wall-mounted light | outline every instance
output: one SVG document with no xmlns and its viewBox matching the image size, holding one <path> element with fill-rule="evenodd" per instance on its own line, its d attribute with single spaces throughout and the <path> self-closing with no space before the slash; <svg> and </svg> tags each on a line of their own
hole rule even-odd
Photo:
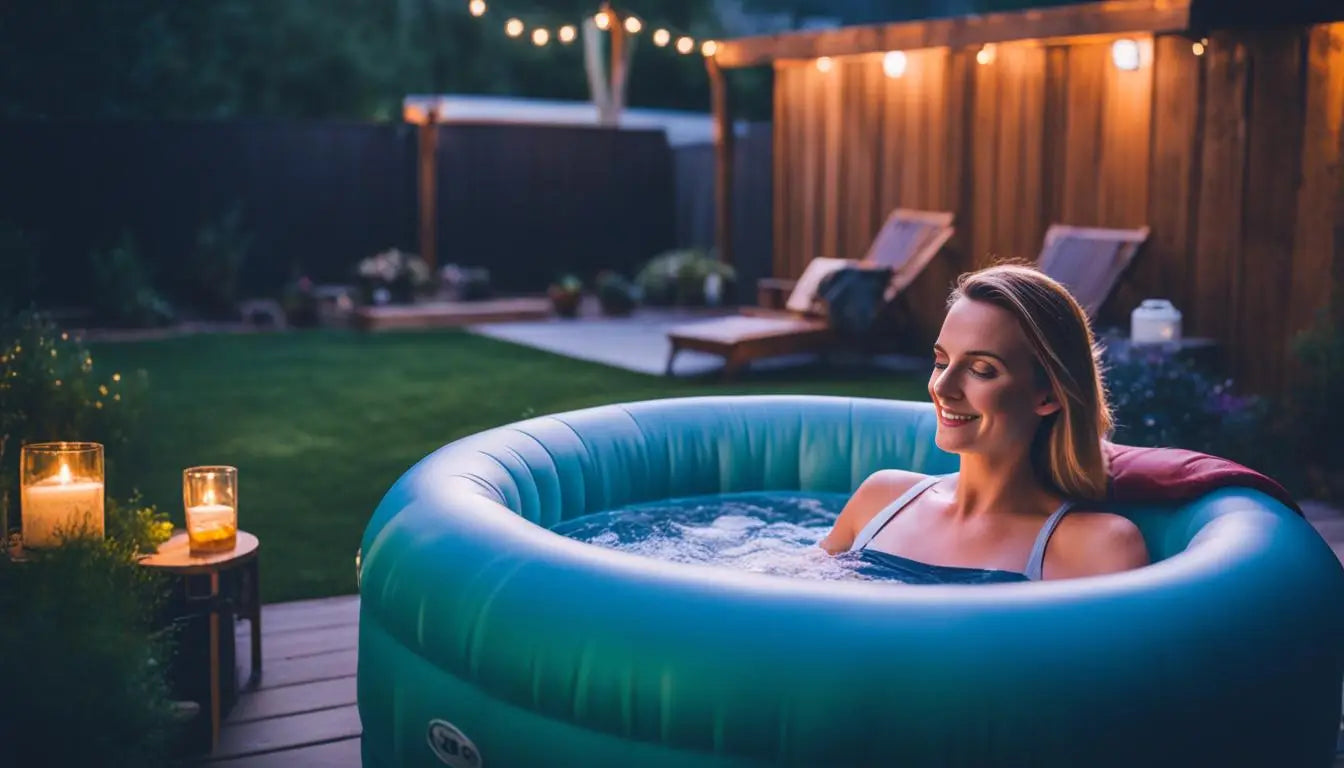
<svg viewBox="0 0 1344 768">
<path fill-rule="evenodd" d="M 1139 43 L 1133 39 L 1123 38 L 1115 41 L 1112 46 L 1112 56 L 1113 62 L 1117 68 L 1123 71 L 1135 71 L 1139 69 L 1141 60 Z"/>
<path fill-rule="evenodd" d="M 899 78 L 905 73 L 908 63 L 906 54 L 901 51 L 888 51 L 883 58 L 883 70 L 887 77 L 892 78 Z"/>
<path fill-rule="evenodd" d="M 1208 46 L 1208 38 L 1202 38 L 1201 40 L 1197 41 L 1192 44 L 1192 51 L 1195 56 L 1203 56 L 1207 50 Z"/>
<path fill-rule="evenodd" d="M 829 57 L 821 57 L 816 60 L 816 66 L 819 72 L 825 73 L 830 72 L 833 66 L 833 60 Z"/>
<path fill-rule="evenodd" d="M 982 46 L 976 55 L 976 60 L 979 65 L 987 65 L 992 64 L 996 59 L 997 51 L 995 43 L 989 43 Z"/>
</svg>

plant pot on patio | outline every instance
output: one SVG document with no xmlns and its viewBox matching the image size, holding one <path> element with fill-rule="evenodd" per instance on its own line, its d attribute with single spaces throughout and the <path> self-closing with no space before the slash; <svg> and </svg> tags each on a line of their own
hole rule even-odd
<svg viewBox="0 0 1344 768">
<path fill-rule="evenodd" d="M 578 278 L 571 276 L 565 276 L 558 282 L 549 286 L 547 294 L 557 315 L 568 318 L 577 317 L 583 294 L 583 284 Z"/>
</svg>

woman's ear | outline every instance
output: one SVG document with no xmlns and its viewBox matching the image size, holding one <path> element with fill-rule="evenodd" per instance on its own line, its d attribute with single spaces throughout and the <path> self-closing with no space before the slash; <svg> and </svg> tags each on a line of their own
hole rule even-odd
<svg viewBox="0 0 1344 768">
<path fill-rule="evenodd" d="M 1044 417 L 1058 412 L 1062 407 L 1052 391 L 1046 389 L 1038 398 L 1034 409 L 1038 416 Z"/>
</svg>

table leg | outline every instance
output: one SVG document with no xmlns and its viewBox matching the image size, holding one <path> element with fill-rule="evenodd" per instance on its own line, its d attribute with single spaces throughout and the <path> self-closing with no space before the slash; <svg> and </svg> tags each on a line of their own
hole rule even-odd
<svg viewBox="0 0 1344 768">
<path fill-rule="evenodd" d="M 213 570 L 210 574 L 210 593 L 211 605 L 209 613 L 210 625 L 210 696 L 212 737 L 211 746 L 212 753 L 218 748 L 220 731 L 221 709 L 221 698 L 219 666 L 219 610 L 217 598 L 219 593 L 219 573 Z"/>
<path fill-rule="evenodd" d="M 251 566 L 250 592 L 251 614 L 249 618 L 251 629 L 251 667 L 250 684 L 255 686 L 260 680 L 262 670 L 261 629 L 261 610 L 259 580 L 259 558 L 253 560 Z"/>
</svg>

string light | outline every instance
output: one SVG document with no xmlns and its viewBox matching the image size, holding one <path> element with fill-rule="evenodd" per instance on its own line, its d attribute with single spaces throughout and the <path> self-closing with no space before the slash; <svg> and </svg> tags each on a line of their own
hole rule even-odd
<svg viewBox="0 0 1344 768">
<path fill-rule="evenodd" d="M 1208 43 L 1207 37 L 1193 43 L 1192 50 L 1195 56 L 1202 56 L 1206 52 Z"/>
<path fill-rule="evenodd" d="M 1129 38 L 1123 38 L 1115 41 L 1112 46 L 1112 57 L 1114 65 L 1122 71 L 1137 71 L 1140 67 L 1141 61 L 1140 50 L 1138 42 Z"/>
<path fill-rule="evenodd" d="M 645 20 L 633 15 L 622 15 L 604 7 L 591 17 L 597 28 L 608 32 L 614 24 L 621 24 L 627 34 L 638 34 L 645 30 Z M 531 28 L 529 37 L 533 44 L 539 47 L 546 46 L 553 38 L 562 44 L 569 44 L 577 40 L 578 28 L 576 24 L 564 24 L 552 28 L 537 26 Z M 661 48 L 671 46 L 680 54 L 686 55 L 696 50 L 697 42 L 693 37 L 686 35 L 676 36 L 673 30 L 660 26 L 651 34 L 654 45 Z M 519 38 L 529 31 L 529 26 L 520 17 L 510 17 L 505 24 L 505 34 L 511 38 Z M 468 0 L 467 9 L 473 17 L 483 17 L 489 9 L 486 0 Z M 714 57 L 719 50 L 720 44 L 714 40 L 705 40 L 698 45 L 704 57 Z"/>
<path fill-rule="evenodd" d="M 996 46 L 992 43 L 983 45 L 976 55 L 976 60 L 979 65 L 988 65 L 992 63 L 996 60 Z"/>
<path fill-rule="evenodd" d="M 899 78 L 905 73 L 907 66 L 907 58 L 905 53 L 901 51 L 888 51 L 883 58 L 883 70 L 887 77 L 892 78 Z"/>
<path fill-rule="evenodd" d="M 825 73 L 830 72 L 833 66 L 833 60 L 829 57 L 821 57 L 817 59 L 816 64 L 818 71 Z"/>
</svg>

